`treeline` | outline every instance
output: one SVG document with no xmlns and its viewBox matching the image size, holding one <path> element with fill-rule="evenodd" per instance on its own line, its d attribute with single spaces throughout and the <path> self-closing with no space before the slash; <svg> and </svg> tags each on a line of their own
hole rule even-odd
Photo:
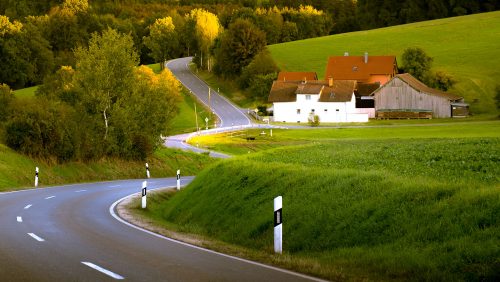
<svg viewBox="0 0 500 282">
<path fill-rule="evenodd" d="M 170 72 L 166 70 L 157 75 L 149 68 L 144 66 L 138 67 L 139 57 L 130 35 L 124 34 L 112 29 L 108 29 L 100 33 L 94 33 L 91 38 L 87 47 L 78 47 L 74 51 L 76 69 L 70 66 L 63 66 L 56 72 L 47 76 L 33 99 L 17 99 L 8 85 L 0 83 L 0 129 L 2 141 L 12 149 L 33 157 L 61 162 L 76 160 L 84 161 L 112 157 L 128 159 L 146 159 L 156 148 L 162 144 L 161 135 L 168 133 L 169 124 L 178 111 L 178 102 L 180 98 L 180 84 Z"/>
</svg>

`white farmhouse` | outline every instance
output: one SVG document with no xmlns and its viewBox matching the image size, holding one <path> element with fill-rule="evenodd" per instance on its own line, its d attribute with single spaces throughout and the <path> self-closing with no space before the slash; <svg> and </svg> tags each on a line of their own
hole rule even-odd
<svg viewBox="0 0 500 282">
<path fill-rule="evenodd" d="M 356 89 L 357 82 L 354 80 L 334 80 L 330 78 L 328 81 L 322 81 L 316 80 L 310 81 L 306 80 L 298 81 L 282 81 L 278 80 L 273 82 L 268 101 L 273 103 L 274 115 L 274 121 L 279 122 L 307 123 L 310 115 L 318 115 L 321 122 L 331 123 L 346 122 L 367 122 L 370 116 L 374 115 L 374 108 L 356 108 L 356 98 L 354 93 Z"/>
</svg>

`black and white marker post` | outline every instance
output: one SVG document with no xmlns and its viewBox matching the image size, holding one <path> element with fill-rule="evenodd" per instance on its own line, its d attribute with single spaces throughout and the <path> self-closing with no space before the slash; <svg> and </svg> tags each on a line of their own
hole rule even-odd
<svg viewBox="0 0 500 282">
<path fill-rule="evenodd" d="M 39 168 L 37 167 L 36 166 L 35 173 L 35 187 L 39 186 L 38 185 L 39 172 Z"/>
<path fill-rule="evenodd" d="M 150 174 L 149 167 L 148 163 L 145 164 L 147 177 L 149 179 L 150 178 Z"/>
<path fill-rule="evenodd" d="M 177 190 L 180 190 L 180 170 L 177 170 Z"/>
<path fill-rule="evenodd" d="M 145 209 L 146 207 L 146 199 L 147 195 L 146 197 L 147 191 L 147 181 L 143 181 L 142 186 L 142 208 Z"/>
<path fill-rule="evenodd" d="M 282 196 L 279 196 L 274 199 L 274 249 L 275 253 L 282 253 Z"/>
</svg>

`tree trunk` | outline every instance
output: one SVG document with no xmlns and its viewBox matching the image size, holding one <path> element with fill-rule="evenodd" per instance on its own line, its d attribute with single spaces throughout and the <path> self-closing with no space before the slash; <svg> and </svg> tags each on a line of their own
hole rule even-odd
<svg viewBox="0 0 500 282">
<path fill-rule="evenodd" d="M 104 119 L 105 125 L 105 134 L 104 138 L 105 140 L 107 139 L 108 131 L 108 121 L 107 117 L 106 112 L 107 109 L 106 108 L 103 112 Z"/>
</svg>

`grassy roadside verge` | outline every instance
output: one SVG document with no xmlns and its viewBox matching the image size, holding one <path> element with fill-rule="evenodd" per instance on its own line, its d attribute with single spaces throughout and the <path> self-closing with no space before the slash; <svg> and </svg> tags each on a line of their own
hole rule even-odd
<svg viewBox="0 0 500 282">
<path fill-rule="evenodd" d="M 220 162 L 203 170 L 188 187 L 173 196 L 160 196 L 149 204 L 147 212 L 134 209 L 152 220 L 178 232 L 193 233 L 204 238 L 213 238 L 217 241 L 239 246 L 234 252 L 243 252 L 243 256 L 333 280 L 494 280 L 499 277 L 500 235 L 500 178 L 500 138 L 467 138 L 409 139 L 402 143 L 400 139 L 373 140 L 325 140 L 301 146 L 277 148 Z M 285 239 L 283 256 L 272 255 L 272 199 L 278 195 L 284 196 L 283 218 Z"/>
<path fill-rule="evenodd" d="M 48 160 L 35 160 L 19 154 L 8 148 L 4 145 L 0 144 L 0 192 L 17 190 L 21 189 L 32 188 L 34 179 L 34 170 L 37 165 L 40 169 L 40 187 L 46 186 L 66 184 L 70 183 L 89 182 L 124 179 L 145 178 L 144 162 L 140 161 L 129 161 L 117 159 L 105 159 L 88 163 L 74 162 L 67 163 L 60 165 L 55 162 Z M 215 161 L 204 154 L 197 154 L 171 149 L 163 148 L 156 151 L 152 157 L 148 160 L 152 177 L 165 177 L 176 176 L 176 169 L 181 169 L 184 175 L 195 175 L 209 164 Z"/>
</svg>

